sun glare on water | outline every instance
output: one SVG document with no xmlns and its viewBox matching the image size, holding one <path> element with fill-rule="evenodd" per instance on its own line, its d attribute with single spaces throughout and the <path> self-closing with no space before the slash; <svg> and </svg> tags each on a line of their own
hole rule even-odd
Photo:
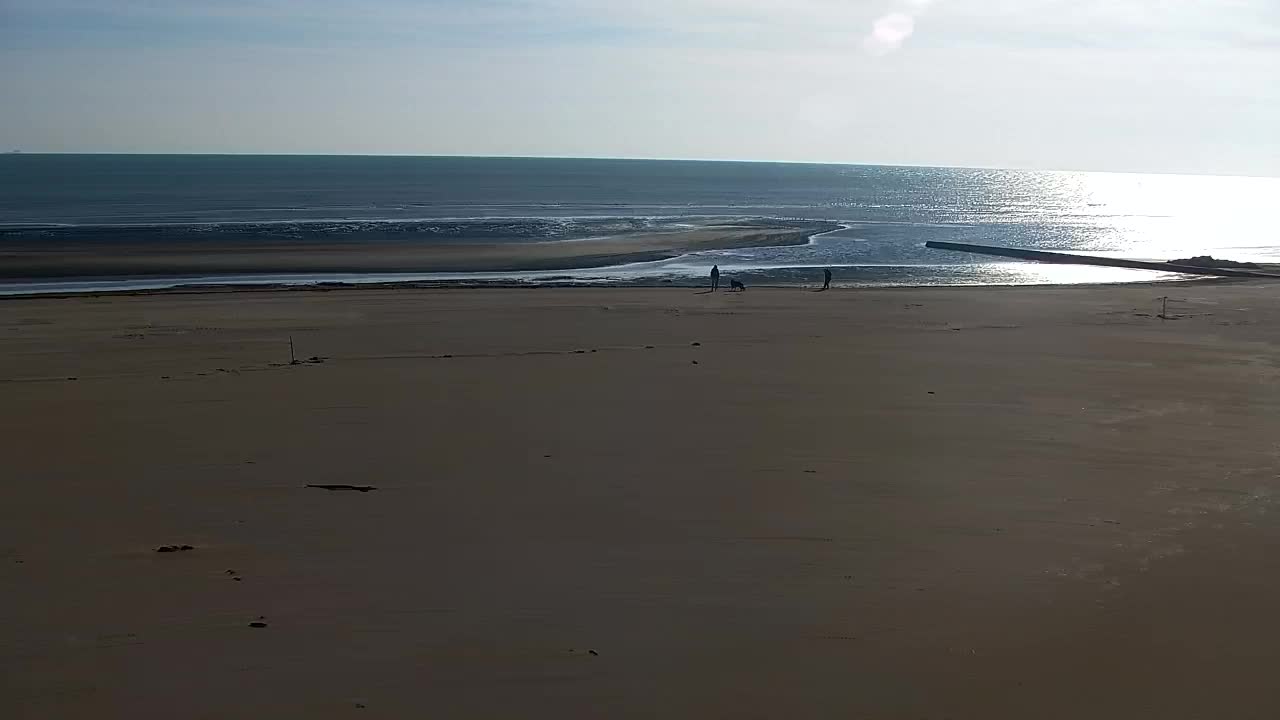
<svg viewBox="0 0 1280 720">
<path fill-rule="evenodd" d="M 1280 195 L 1280 179 L 1131 174 L 1046 172 L 1021 174 L 1006 186 L 1003 199 L 1013 206 L 1029 195 L 1037 196 L 1040 207 L 1051 206 L 1090 234 L 1089 246 L 1072 248 L 1078 251 L 1129 258 L 1165 260 L 1203 254 L 1243 261 L 1277 261 L 1280 255 L 1271 209 Z"/>
</svg>

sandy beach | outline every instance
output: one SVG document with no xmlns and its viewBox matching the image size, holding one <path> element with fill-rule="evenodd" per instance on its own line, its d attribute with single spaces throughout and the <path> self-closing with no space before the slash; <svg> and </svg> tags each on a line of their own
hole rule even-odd
<svg viewBox="0 0 1280 720">
<path fill-rule="evenodd" d="M 5 496 L 0 508 L 0 718 L 53 718 L 1276 718 L 1280 710 L 1271 673 L 1279 660 L 1276 483 L 1280 447 L 1280 286 L 1264 282 L 1096 287 L 701 293 L 686 289 L 381 289 L 236 291 L 0 300 L 0 430 Z"/>
<path fill-rule="evenodd" d="M 704 250 L 803 245 L 814 235 L 838 229 L 839 224 L 805 221 L 780 221 L 760 222 L 744 220 L 733 224 L 705 225 L 681 231 L 650 232 L 571 240 L 497 243 L 466 239 L 452 242 L 413 242 L 414 237 L 356 242 L 277 242 L 238 247 L 189 241 L 130 243 L 19 241 L 7 240 L 0 249 L 0 279 L 30 279 L 34 278 L 243 274 L 533 271 L 589 268 L 666 259 Z"/>
</svg>

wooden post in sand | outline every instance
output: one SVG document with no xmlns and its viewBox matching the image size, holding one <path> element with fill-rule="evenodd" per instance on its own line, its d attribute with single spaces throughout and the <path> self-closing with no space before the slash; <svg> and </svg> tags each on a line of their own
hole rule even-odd
<svg viewBox="0 0 1280 720">
<path fill-rule="evenodd" d="M 290 352 L 291 360 L 291 364 L 297 364 L 296 356 L 295 355 L 294 344 L 292 336 L 289 336 Z"/>
<path fill-rule="evenodd" d="M 1167 319 L 1167 305 L 1168 297 L 1166 296 L 1161 298 L 1162 302 L 1162 309 L 1160 317 L 1163 320 Z"/>
</svg>

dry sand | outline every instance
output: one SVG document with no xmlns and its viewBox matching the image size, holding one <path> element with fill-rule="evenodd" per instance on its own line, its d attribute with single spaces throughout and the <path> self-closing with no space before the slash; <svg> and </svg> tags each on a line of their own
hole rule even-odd
<svg viewBox="0 0 1280 720">
<path fill-rule="evenodd" d="M 0 391 L 4 494 L 0 515 L 0 718 L 1272 718 L 1280 714 L 1273 673 L 1280 658 L 1275 493 L 1280 438 L 1280 287 L 1260 283 L 1058 289 L 695 292 L 675 289 L 275 291 L 0 301 Z M 324 356 L 324 363 L 286 366 L 290 334 L 301 357 Z M 306 488 L 308 484 L 376 485 L 367 493 Z M 1152 316 L 1166 292 L 1176 320 Z M 186 544 L 195 550 L 156 554 L 155 547 Z"/>
<path fill-rule="evenodd" d="M 733 224 L 704 226 L 684 231 L 636 233 L 588 239 L 514 243 L 466 242 L 423 244 L 409 240 L 333 243 L 299 242 L 255 245 L 242 247 L 184 241 L 137 243 L 59 243 L 52 249 L 47 243 L 23 244 L 8 241 L 0 250 L 0 278 L 100 277 L 111 276 L 271 273 L 349 273 L 525 271 L 585 268 L 661 260 L 695 252 L 716 249 L 802 245 L 814 235 L 838 229 L 837 224 L 805 221 L 741 222 Z"/>
</svg>

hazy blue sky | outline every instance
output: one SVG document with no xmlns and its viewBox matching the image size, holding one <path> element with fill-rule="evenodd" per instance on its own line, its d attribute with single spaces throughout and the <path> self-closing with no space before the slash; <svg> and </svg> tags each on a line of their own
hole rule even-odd
<svg viewBox="0 0 1280 720">
<path fill-rule="evenodd" d="M 0 146 L 35 151 L 374 153 L 667 157 L 1230 173 L 1280 176 L 1280 0 L 0 0 Z"/>
</svg>

